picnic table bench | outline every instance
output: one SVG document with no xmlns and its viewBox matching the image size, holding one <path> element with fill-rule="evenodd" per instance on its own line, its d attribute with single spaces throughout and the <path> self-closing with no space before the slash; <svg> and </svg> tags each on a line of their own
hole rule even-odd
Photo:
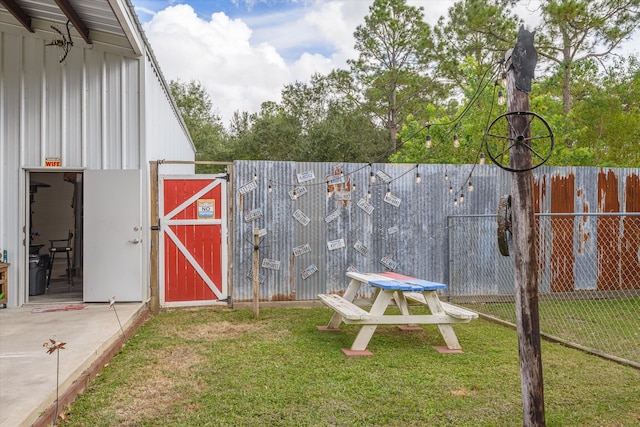
<svg viewBox="0 0 640 427">
<path fill-rule="evenodd" d="M 477 313 L 452 304 L 440 301 L 436 291 L 446 289 L 446 285 L 393 273 L 370 273 L 348 272 L 347 275 L 351 280 L 343 296 L 336 294 L 318 294 L 320 301 L 335 311 L 327 326 L 318 326 L 318 330 L 337 331 L 341 323 L 362 325 L 350 349 L 341 349 L 346 354 L 351 356 L 372 355 L 367 346 L 378 325 L 398 325 L 400 329 L 407 330 L 421 329 L 420 324 L 436 324 L 446 344 L 446 348 L 436 347 L 439 352 L 461 352 L 461 347 L 451 324 L 456 323 L 467 323 L 479 317 Z M 368 284 L 375 288 L 370 310 L 367 311 L 353 302 L 362 284 Z M 413 314 L 410 310 L 408 300 L 428 306 L 431 314 Z M 401 314 L 386 314 L 387 307 L 395 302 Z"/>
</svg>

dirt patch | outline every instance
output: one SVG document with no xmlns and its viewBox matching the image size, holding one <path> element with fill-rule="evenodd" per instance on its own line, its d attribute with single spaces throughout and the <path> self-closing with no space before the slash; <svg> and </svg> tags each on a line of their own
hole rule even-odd
<svg viewBox="0 0 640 427">
<path fill-rule="evenodd" d="M 188 347 L 183 346 L 178 349 L 171 351 L 158 350 L 158 363 L 148 365 L 141 376 L 136 378 L 129 388 L 123 388 L 124 392 L 113 399 L 111 410 L 118 425 L 125 426 L 138 426 L 144 421 L 152 420 L 165 414 L 174 412 L 172 407 L 182 401 L 184 394 L 182 388 L 187 384 L 191 390 L 204 388 L 204 383 L 191 371 L 191 367 L 202 362 L 204 357 Z M 189 381 L 184 382 L 187 377 Z"/>
<path fill-rule="evenodd" d="M 218 322 L 201 323 L 176 327 L 172 326 L 164 330 L 167 334 L 173 337 L 188 340 L 200 339 L 212 341 L 216 340 L 241 338 L 243 335 L 258 333 L 262 338 L 277 339 L 285 335 L 290 335 L 290 331 L 276 330 L 271 330 L 268 323 L 263 322 L 247 324 L 242 324 L 225 321 Z"/>
</svg>

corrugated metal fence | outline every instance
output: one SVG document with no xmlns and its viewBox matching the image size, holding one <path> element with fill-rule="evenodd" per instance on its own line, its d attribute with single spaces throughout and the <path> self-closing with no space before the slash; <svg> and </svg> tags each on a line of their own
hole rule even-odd
<svg viewBox="0 0 640 427">
<path fill-rule="evenodd" d="M 444 165 L 321 163 L 253 161 L 236 161 L 234 167 L 235 202 L 233 271 L 234 301 L 250 300 L 252 296 L 251 272 L 254 227 L 266 232 L 260 243 L 261 300 L 315 300 L 317 293 L 338 292 L 347 286 L 345 272 L 350 268 L 366 271 L 394 270 L 401 273 L 457 286 L 455 282 L 450 283 L 449 259 L 461 256 L 449 251 L 448 217 L 459 215 L 496 215 L 499 197 L 509 192 L 511 175 L 492 165 Z M 559 213 L 588 212 L 640 212 L 640 169 L 560 168 L 543 167 L 535 170 L 535 196 L 537 211 Z M 470 247 L 471 253 L 464 256 L 479 259 L 500 257 L 499 252 Z M 468 232 L 494 240 L 496 235 L 488 223 Z M 593 222 L 578 223 L 578 237 L 595 233 Z M 482 262 L 483 268 L 492 268 L 491 262 Z M 472 243 L 476 236 L 470 235 L 464 238 Z"/>
<path fill-rule="evenodd" d="M 513 258 L 501 256 L 498 249 L 496 213 L 500 196 L 509 193 L 511 175 L 492 165 L 347 164 L 239 161 L 234 166 L 235 202 L 233 272 L 233 297 L 235 301 L 251 300 L 252 294 L 253 228 L 261 229 L 264 234 L 259 245 L 261 286 L 260 297 L 262 301 L 315 299 L 318 293 L 342 292 L 348 284 L 345 273 L 349 268 L 364 271 L 395 271 L 408 275 L 449 284 L 444 298 L 515 324 Z M 534 171 L 535 206 L 537 211 L 541 329 L 544 333 L 595 351 L 640 364 L 640 243 L 640 169 L 562 168 L 543 167 Z M 363 288 L 361 297 L 370 297 L 371 289 Z"/>
</svg>

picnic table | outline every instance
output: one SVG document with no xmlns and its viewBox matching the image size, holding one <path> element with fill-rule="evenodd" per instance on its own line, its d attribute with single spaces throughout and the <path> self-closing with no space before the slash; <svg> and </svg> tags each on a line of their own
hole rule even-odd
<svg viewBox="0 0 640 427">
<path fill-rule="evenodd" d="M 338 331 L 341 323 L 362 325 L 350 349 L 341 349 L 347 356 L 359 356 L 372 355 L 367 346 L 378 325 L 396 325 L 403 330 L 412 330 L 421 329 L 421 324 L 436 324 L 446 344 L 446 347 L 434 347 L 441 353 L 460 353 L 462 350 L 452 325 L 456 323 L 467 323 L 479 317 L 477 313 L 440 300 L 437 291 L 446 289 L 446 285 L 389 272 L 383 273 L 370 273 L 346 272 L 351 281 L 342 296 L 334 293 L 317 295 L 321 302 L 335 311 L 327 326 L 318 326 L 318 330 L 327 331 Z M 353 303 L 363 283 L 375 288 L 369 311 Z M 412 314 L 408 301 L 420 303 L 428 307 L 432 314 Z M 386 314 L 387 308 L 395 303 L 402 314 Z"/>
</svg>

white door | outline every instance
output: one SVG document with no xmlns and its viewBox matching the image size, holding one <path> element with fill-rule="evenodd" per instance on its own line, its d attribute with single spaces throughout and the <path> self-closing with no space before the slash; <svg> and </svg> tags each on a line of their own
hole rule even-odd
<svg viewBox="0 0 640 427">
<path fill-rule="evenodd" d="M 85 302 L 105 302 L 114 296 L 117 301 L 142 301 L 143 296 L 141 226 L 141 204 L 143 199 L 141 195 L 141 170 L 86 170 L 84 174 L 84 227 L 83 231 L 84 257 L 83 298 Z"/>
</svg>

